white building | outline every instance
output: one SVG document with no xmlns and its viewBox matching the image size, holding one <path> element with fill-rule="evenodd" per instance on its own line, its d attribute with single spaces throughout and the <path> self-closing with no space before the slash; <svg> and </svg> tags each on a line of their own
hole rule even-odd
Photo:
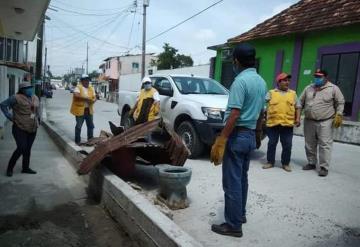
<svg viewBox="0 0 360 247">
<path fill-rule="evenodd" d="M 32 70 L 34 71 L 34 64 L 36 56 L 36 45 L 37 41 L 36 36 L 40 25 L 44 18 L 45 12 L 49 4 L 50 0 L 37 0 L 35 4 L 33 1 L 5 0 L 1 0 L 0 3 L 0 102 L 17 92 L 19 83 L 21 83 L 26 75 Z M 0 116 L 0 127 L 4 125 L 5 119 L 2 113 Z"/>
</svg>

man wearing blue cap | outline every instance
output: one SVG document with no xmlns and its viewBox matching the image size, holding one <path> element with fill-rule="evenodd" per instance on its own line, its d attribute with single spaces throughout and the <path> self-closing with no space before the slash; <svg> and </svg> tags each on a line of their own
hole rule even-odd
<svg viewBox="0 0 360 247">
<path fill-rule="evenodd" d="M 246 222 L 246 207 L 248 187 L 248 173 L 250 158 L 250 154 L 256 147 L 259 148 L 261 143 L 261 130 L 263 115 L 263 110 L 265 102 L 266 84 L 262 77 L 257 74 L 255 67 L 255 59 L 256 53 L 254 48 L 249 44 L 243 43 L 235 47 L 233 54 L 233 68 L 236 75 L 235 79 L 231 86 L 229 98 L 224 118 L 225 126 L 221 133 L 217 138 L 211 150 L 211 161 L 216 165 L 223 163 L 222 171 L 223 175 L 223 188 L 225 196 L 225 223 L 218 225 L 212 225 L 211 230 L 219 234 L 240 237 L 242 236 L 242 224 Z"/>
</svg>

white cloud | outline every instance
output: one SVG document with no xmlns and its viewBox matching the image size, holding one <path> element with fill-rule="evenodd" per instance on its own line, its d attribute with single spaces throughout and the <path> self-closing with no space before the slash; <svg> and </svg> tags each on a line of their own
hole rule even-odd
<svg viewBox="0 0 360 247">
<path fill-rule="evenodd" d="M 200 30 L 196 32 L 194 36 L 195 38 L 196 39 L 202 41 L 210 41 L 215 39 L 216 37 L 216 33 L 211 29 L 200 29 Z"/>
<path fill-rule="evenodd" d="M 258 19 L 261 21 L 267 20 L 268 19 L 279 13 L 287 8 L 293 4 L 292 2 L 284 2 L 286 3 L 281 3 L 277 5 L 274 8 L 273 6 L 272 12 L 265 15 L 263 15 Z"/>
</svg>

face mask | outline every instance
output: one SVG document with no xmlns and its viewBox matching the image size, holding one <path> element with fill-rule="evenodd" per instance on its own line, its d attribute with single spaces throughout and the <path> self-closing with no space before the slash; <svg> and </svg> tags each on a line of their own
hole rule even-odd
<svg viewBox="0 0 360 247">
<path fill-rule="evenodd" d="M 28 88 L 24 89 L 24 94 L 28 97 L 32 97 L 33 93 L 33 89 L 31 88 Z"/>
<path fill-rule="evenodd" d="M 152 87 L 152 85 L 150 84 L 144 84 L 144 89 L 146 90 L 150 90 Z"/>
<path fill-rule="evenodd" d="M 236 64 L 233 64 L 233 71 L 236 76 L 241 72 L 241 71 Z"/>
<path fill-rule="evenodd" d="M 325 80 L 323 79 L 325 78 L 315 78 L 314 81 L 314 85 L 320 87 L 318 86 L 322 86 L 323 85 Z"/>
</svg>

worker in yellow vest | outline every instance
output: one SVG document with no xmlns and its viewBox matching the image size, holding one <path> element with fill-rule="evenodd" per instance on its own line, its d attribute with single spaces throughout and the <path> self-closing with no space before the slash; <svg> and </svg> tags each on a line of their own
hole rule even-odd
<svg viewBox="0 0 360 247">
<path fill-rule="evenodd" d="M 152 87 L 152 83 L 150 77 L 144 77 L 142 81 L 142 88 L 138 97 L 135 105 L 130 112 L 130 116 L 134 116 L 133 117 L 135 121 L 135 125 L 143 123 L 159 118 L 160 106 L 160 97 L 158 91 Z"/>
<path fill-rule="evenodd" d="M 81 130 L 84 120 L 86 121 L 87 129 L 87 137 L 89 141 L 93 136 L 94 123 L 93 122 L 93 106 L 96 100 L 95 92 L 93 88 L 89 83 L 90 79 L 88 75 L 83 74 L 80 79 L 80 83 L 74 90 L 72 103 L 70 112 L 74 115 L 76 120 L 75 133 L 75 143 L 80 145 L 81 139 Z"/>
<path fill-rule="evenodd" d="M 281 158 L 282 168 L 289 173 L 291 170 L 290 164 L 293 133 L 293 126 L 300 127 L 300 113 L 301 105 L 294 90 L 289 89 L 289 84 L 291 76 L 285 73 L 280 73 L 276 78 L 277 88 L 273 89 L 268 92 L 266 97 L 267 105 L 267 111 L 266 132 L 269 139 L 268 143 L 267 158 L 267 163 L 262 167 L 266 169 L 274 167 L 276 148 L 279 138 L 282 145 L 282 151 Z"/>
</svg>

